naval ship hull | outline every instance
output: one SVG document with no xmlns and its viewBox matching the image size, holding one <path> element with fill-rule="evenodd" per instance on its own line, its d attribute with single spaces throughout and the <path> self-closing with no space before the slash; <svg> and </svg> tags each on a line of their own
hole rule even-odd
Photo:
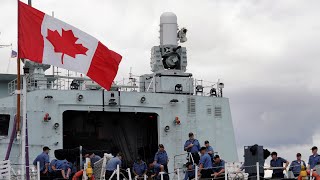
<svg viewBox="0 0 320 180">
<path fill-rule="evenodd" d="M 87 149 L 102 150 L 111 150 L 115 147 L 124 153 L 125 160 L 132 162 L 137 155 L 143 156 L 146 160 L 152 159 L 159 143 L 164 144 L 169 157 L 169 169 L 180 167 L 186 162 L 186 155 L 176 156 L 185 153 L 183 146 L 188 137 L 188 132 L 193 132 L 201 144 L 206 140 L 210 141 L 216 152 L 225 160 L 231 162 L 238 160 L 228 99 L 220 97 L 211 97 L 176 94 L 150 93 L 94 90 L 89 91 L 73 90 L 36 90 L 27 93 L 27 113 L 30 162 L 41 152 L 43 146 L 48 146 L 52 149 L 50 153 L 50 159 L 54 158 L 54 149 L 70 149 L 82 146 Z M 0 114 L 10 115 L 8 135 L 1 138 L 0 147 L 1 152 L 5 152 L 9 142 L 9 135 L 14 128 L 14 116 L 16 112 L 16 96 L 11 96 L 0 99 Z M 10 158 L 13 163 L 20 163 L 20 141 L 14 141 Z M 1 153 L 0 158 L 4 159 L 5 153 Z M 175 122 L 177 117 L 181 124 Z"/>
</svg>

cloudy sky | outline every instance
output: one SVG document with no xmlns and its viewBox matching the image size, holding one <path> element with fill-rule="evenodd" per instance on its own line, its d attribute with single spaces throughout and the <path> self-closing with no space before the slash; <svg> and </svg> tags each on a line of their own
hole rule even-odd
<svg viewBox="0 0 320 180">
<path fill-rule="evenodd" d="M 50 15 L 54 10 L 55 17 L 67 22 L 92 35 L 123 56 L 118 75 L 116 79 L 120 81 L 123 77 L 127 77 L 132 66 L 134 75 L 149 73 L 150 48 L 158 43 L 159 18 L 162 12 L 171 11 L 177 14 L 179 27 L 188 27 L 188 41 L 182 45 L 188 48 L 188 71 L 193 73 L 195 78 L 211 81 L 223 80 L 225 87 L 224 95 L 230 98 L 237 143 L 240 157 L 243 153 L 243 145 L 262 144 L 271 151 L 276 150 L 279 155 L 292 160 L 296 152 L 301 152 L 306 159 L 312 145 L 320 145 L 320 113 L 319 109 L 320 99 L 319 67 L 320 27 L 320 1 L 316 0 L 303 1 L 295 0 L 179 0 L 163 0 L 159 1 L 141 0 L 33 0 L 33 6 Z M 0 0 L 0 44 L 12 44 L 16 50 L 16 0 Z M 15 62 L 10 58 L 10 47 L 0 49 L 0 73 L 15 73 Z"/>
</svg>

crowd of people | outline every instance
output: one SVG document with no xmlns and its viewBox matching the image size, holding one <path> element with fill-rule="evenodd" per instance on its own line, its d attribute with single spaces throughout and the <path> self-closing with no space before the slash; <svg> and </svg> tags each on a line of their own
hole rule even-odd
<svg viewBox="0 0 320 180">
<path fill-rule="evenodd" d="M 191 132 L 189 135 L 189 139 L 185 142 L 184 149 L 190 155 L 189 160 L 186 164 L 186 169 L 185 176 L 184 180 L 193 179 L 196 173 L 195 170 L 195 166 L 199 166 L 198 170 L 197 175 L 202 178 L 224 178 L 224 161 L 218 155 L 214 155 L 214 151 L 207 140 L 204 142 L 204 146 L 201 147 L 199 141 L 194 138 L 194 134 Z M 163 144 L 159 144 L 158 149 L 154 157 L 153 162 L 149 163 L 147 167 L 146 162 L 142 161 L 140 157 L 137 157 L 132 169 L 134 175 L 136 179 L 143 179 L 146 174 L 149 178 L 157 179 L 161 179 L 160 172 L 163 172 L 163 179 L 169 179 L 168 173 L 170 173 L 168 170 L 168 164 L 169 160 L 168 155 Z M 122 154 L 118 154 L 118 155 L 107 162 L 106 175 L 106 179 L 110 178 L 112 174 L 119 164 L 120 167 L 121 165 Z"/>
<path fill-rule="evenodd" d="M 40 171 L 42 178 L 46 177 L 69 179 L 69 177 L 77 171 L 76 166 L 71 162 L 65 159 L 62 160 L 54 159 L 50 162 L 49 157 L 49 151 L 51 150 L 49 147 L 45 146 L 44 148 L 43 146 L 43 151 L 41 154 L 37 156 L 33 162 L 33 164 L 36 168 L 37 166 L 37 162 L 39 162 L 40 167 Z"/>
<path fill-rule="evenodd" d="M 186 164 L 187 169 L 185 175 L 185 180 L 192 179 L 195 177 L 195 166 L 199 167 L 197 173 L 199 177 L 206 178 L 215 177 L 215 178 L 224 176 L 224 161 L 218 155 L 214 155 L 214 151 L 207 140 L 205 141 L 203 146 L 201 148 L 199 141 L 194 138 L 194 134 L 191 132 L 189 135 L 189 139 L 185 142 L 184 146 L 184 150 L 187 152 L 189 161 Z M 158 144 L 158 150 L 155 154 L 153 161 L 148 164 L 141 159 L 141 157 L 137 157 L 134 163 L 132 168 L 132 172 L 136 179 L 140 178 L 144 178 L 145 175 L 151 178 L 156 179 L 160 179 L 160 172 L 163 172 L 164 179 L 169 179 L 168 173 L 170 173 L 168 169 L 168 164 L 169 160 L 168 155 L 163 144 Z M 49 155 L 50 147 L 44 147 L 42 153 L 37 156 L 33 163 L 36 166 L 38 160 L 40 163 L 40 169 L 41 175 L 43 175 L 55 178 L 59 178 L 68 179 L 73 176 L 76 172 L 76 167 L 73 163 L 69 162 L 65 159 L 61 160 L 55 159 L 50 162 L 48 153 Z M 117 168 L 117 166 L 121 167 L 123 155 L 119 152 L 117 155 L 109 160 L 106 165 L 105 172 L 106 179 L 109 179 Z M 85 158 L 89 158 L 93 168 L 93 164 L 102 158 L 92 152 L 89 152 L 83 155 Z M 112 178 L 115 179 L 116 175 Z"/>
<path fill-rule="evenodd" d="M 285 159 L 281 157 L 278 157 L 277 152 L 272 152 L 271 155 L 270 167 L 273 169 L 272 178 L 284 178 L 284 175 L 283 170 L 287 169 L 288 166 L 289 168 L 289 172 L 290 170 L 293 174 L 295 178 L 298 178 L 298 180 L 302 180 L 303 177 L 307 175 L 314 177 L 316 180 L 320 180 L 320 175 L 319 168 L 317 171 L 317 165 L 320 164 L 320 156 L 318 153 L 318 148 L 314 145 L 311 149 L 312 153 L 309 157 L 307 165 L 302 159 L 301 153 L 297 153 L 296 156 L 296 160 L 292 161 L 289 167 L 289 162 Z M 302 174 L 301 172 L 305 171 L 303 170 L 305 169 L 306 174 Z M 312 174 L 311 172 L 312 169 Z"/>
</svg>

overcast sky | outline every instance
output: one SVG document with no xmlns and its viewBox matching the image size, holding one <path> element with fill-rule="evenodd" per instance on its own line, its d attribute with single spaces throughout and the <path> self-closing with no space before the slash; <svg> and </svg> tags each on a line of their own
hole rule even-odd
<svg viewBox="0 0 320 180">
<path fill-rule="evenodd" d="M 233 0 L 158 0 L 64 0 L 33 0 L 33 6 L 48 14 L 55 13 L 55 17 L 75 26 L 100 40 L 110 48 L 123 56 L 118 75 L 117 80 L 127 77 L 131 66 L 135 75 L 149 73 L 150 48 L 159 44 L 159 18 L 162 12 L 171 11 L 177 14 L 179 27 L 185 27 L 189 30 L 187 36 L 189 41 L 183 44 L 188 49 L 188 72 L 192 72 L 195 78 L 211 81 L 223 80 L 225 84 L 224 95 L 230 98 L 234 126 L 240 158 L 243 154 L 243 145 L 262 144 L 271 151 L 276 150 L 280 156 L 293 160 L 296 153 L 301 152 L 306 159 L 312 145 L 320 145 L 320 123 L 319 119 L 320 89 L 319 76 L 320 18 L 320 0 L 245 0 L 241 1 Z M 0 44 L 13 44 L 13 49 L 16 49 L 16 0 L 0 0 Z M 10 59 L 10 47 L 0 49 L 0 73 L 15 73 L 15 61 Z"/>
</svg>

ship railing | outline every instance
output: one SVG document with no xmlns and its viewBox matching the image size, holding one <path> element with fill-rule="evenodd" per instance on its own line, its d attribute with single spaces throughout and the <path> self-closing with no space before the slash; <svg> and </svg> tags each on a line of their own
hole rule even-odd
<svg viewBox="0 0 320 180">
<path fill-rule="evenodd" d="M 192 170 L 188 170 L 187 167 L 177 168 L 173 172 L 165 173 L 160 173 L 159 176 L 162 176 L 161 179 L 164 179 L 163 175 L 168 174 L 175 174 L 173 178 L 179 180 L 184 178 L 186 173 L 192 171 L 193 171 L 194 175 L 193 179 L 197 180 L 201 178 L 202 179 L 219 179 L 224 180 L 222 179 L 229 180 L 241 180 L 254 179 L 258 180 L 263 179 L 270 179 L 272 178 L 267 175 L 263 175 L 266 174 L 271 174 L 266 172 L 267 171 L 278 169 L 283 169 L 285 172 L 285 179 L 293 179 L 293 172 L 289 171 L 283 167 L 269 167 L 261 165 L 260 165 L 258 161 L 256 164 L 250 165 L 244 165 L 244 163 L 238 162 L 226 162 L 224 166 L 207 168 L 202 168 L 200 172 L 199 170 L 199 166 L 195 165 L 194 165 Z M 224 168 L 225 172 L 218 176 L 216 178 L 212 172 L 211 177 L 201 177 L 201 171 L 204 170 L 211 169 L 213 170 L 218 168 Z M 312 180 L 312 171 L 311 169 L 310 176 L 310 180 Z M 305 179 L 309 177 L 304 177 Z"/>
<path fill-rule="evenodd" d="M 26 179 L 26 174 L 22 174 L 21 167 L 21 165 L 25 165 L 23 166 L 26 167 L 28 166 L 25 164 L 14 164 L 9 162 L 11 161 L 7 160 L 5 160 L 0 162 L 0 179 L 3 180 L 15 180 Z M 41 163 L 37 162 L 37 168 L 33 166 L 29 166 L 29 174 L 28 172 L 29 178 L 27 179 L 34 180 L 40 180 L 40 164 Z"/>
<path fill-rule="evenodd" d="M 8 160 L 4 160 L 6 161 L 1 161 L 0 164 L 0 179 L 10 179 L 11 177 L 11 168 L 10 161 Z"/>
<path fill-rule="evenodd" d="M 188 152 L 186 153 L 178 154 L 174 156 L 174 167 L 176 168 L 177 167 L 176 162 L 177 164 L 177 158 L 181 157 L 180 158 L 182 157 L 180 156 L 186 156 L 186 160 L 187 158 L 188 162 L 192 162 L 192 164 L 194 164 L 194 160 L 192 154 L 193 153 Z"/>
<path fill-rule="evenodd" d="M 12 80 L 12 81 L 8 83 L 8 92 L 10 95 L 14 94 L 17 89 L 17 79 L 16 79 Z M 22 86 L 22 81 L 20 86 L 21 88 Z"/>
</svg>

